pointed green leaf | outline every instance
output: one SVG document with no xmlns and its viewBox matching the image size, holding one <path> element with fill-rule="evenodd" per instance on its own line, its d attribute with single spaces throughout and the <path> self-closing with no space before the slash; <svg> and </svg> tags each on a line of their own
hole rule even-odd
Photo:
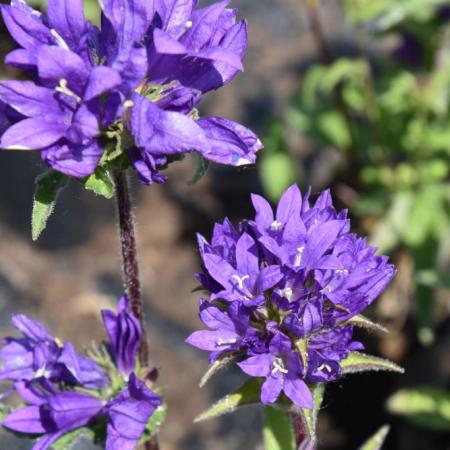
<svg viewBox="0 0 450 450">
<path fill-rule="evenodd" d="M 158 433 L 161 426 L 165 420 L 167 413 L 167 406 L 164 402 L 164 404 L 158 407 L 155 411 L 151 417 L 147 426 L 147 429 L 151 435 L 157 434 Z"/>
<path fill-rule="evenodd" d="M 371 437 L 358 449 L 360 450 L 381 450 L 382 447 L 389 432 L 390 428 L 388 425 L 386 425 L 382 427 Z"/>
<path fill-rule="evenodd" d="M 295 408 L 295 414 L 298 414 L 302 420 L 303 428 L 305 431 L 306 437 L 310 439 L 312 442 L 316 442 L 316 433 L 317 419 L 320 408 L 322 403 L 325 390 L 325 384 L 317 384 L 315 385 L 309 385 L 310 390 L 312 394 L 314 402 L 314 405 L 312 409 L 300 408 Z"/>
<path fill-rule="evenodd" d="M 267 406 L 265 409 L 265 416 L 263 432 L 265 450 L 296 450 L 296 442 L 294 430 L 288 413 L 273 407 Z"/>
<path fill-rule="evenodd" d="M 371 321 L 371 320 L 362 315 L 357 315 L 347 321 L 342 323 L 343 326 L 350 325 L 356 326 L 362 328 L 368 329 L 368 330 L 380 332 L 384 333 L 388 333 L 389 332 L 386 328 L 381 325 Z"/>
<path fill-rule="evenodd" d="M 98 195 L 100 195 L 108 199 L 112 198 L 114 194 L 114 186 L 112 178 L 108 170 L 103 167 L 98 166 L 94 173 L 88 177 L 84 178 L 82 182 L 85 188 L 94 192 Z"/>
<path fill-rule="evenodd" d="M 54 209 L 59 192 L 68 183 L 68 178 L 63 174 L 50 169 L 36 179 L 36 187 L 33 204 L 32 215 L 32 237 L 33 241 L 37 240 L 42 232 L 45 228 L 48 220 Z"/>
<path fill-rule="evenodd" d="M 210 165 L 210 162 L 198 153 L 192 153 L 193 156 L 196 160 L 197 165 L 196 170 L 194 174 L 191 179 L 186 183 L 189 185 L 193 185 L 197 183 L 206 173 Z"/>
<path fill-rule="evenodd" d="M 76 445 L 80 443 L 80 441 L 85 440 L 93 441 L 95 436 L 94 432 L 88 428 L 79 428 L 62 436 L 61 438 L 52 444 L 51 448 L 54 450 L 71 450 Z"/>
<path fill-rule="evenodd" d="M 214 363 L 212 363 L 201 379 L 199 385 L 200 388 L 204 387 L 205 384 L 217 373 L 221 370 L 228 366 L 237 359 L 237 354 L 227 354 L 225 353 L 218 358 Z"/>
<path fill-rule="evenodd" d="M 348 357 L 341 361 L 340 365 L 342 369 L 342 374 L 355 373 L 369 371 L 389 371 L 401 373 L 404 373 L 404 369 L 393 362 L 385 359 L 357 352 L 351 352 Z"/>
<path fill-rule="evenodd" d="M 402 415 L 408 420 L 416 425 L 426 428 L 434 430 L 450 431 L 450 392 L 435 388 L 429 387 L 420 387 L 420 388 L 400 390 L 391 396 L 387 402 L 387 407 L 389 412 Z"/>
<path fill-rule="evenodd" d="M 259 378 L 251 378 L 233 393 L 228 395 L 220 400 L 215 404 L 197 417 L 193 422 L 198 422 L 210 419 L 233 412 L 240 407 L 260 403 L 260 394 L 263 379 Z"/>
</svg>

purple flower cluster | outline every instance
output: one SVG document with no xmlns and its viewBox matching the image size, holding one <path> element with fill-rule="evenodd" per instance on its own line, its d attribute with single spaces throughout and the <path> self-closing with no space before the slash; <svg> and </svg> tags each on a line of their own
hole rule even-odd
<svg viewBox="0 0 450 450">
<path fill-rule="evenodd" d="M 1 6 L 4 23 L 19 47 L 6 56 L 8 65 L 27 71 L 32 81 L 7 81 L 0 83 L 0 101 L 4 103 L 1 124 L 4 131 L 0 141 L 0 148 L 40 150 L 43 160 L 54 169 L 73 177 L 85 177 L 93 173 L 97 166 L 125 153 L 144 183 L 162 182 L 166 179 L 158 172 L 175 155 L 195 151 L 208 159 L 222 164 L 239 165 L 254 163 L 257 151 L 263 146 L 256 135 L 243 126 L 225 119 L 210 117 L 199 118 L 196 108 L 203 94 L 229 83 L 241 69 L 247 45 L 247 24 L 237 20 L 237 10 L 228 8 L 230 0 L 225 0 L 197 10 L 197 0 L 101 0 L 101 30 L 84 19 L 82 0 L 49 0 L 47 17 L 30 7 L 22 0 L 11 0 L 10 5 Z"/>
<path fill-rule="evenodd" d="M 303 198 L 297 186 L 293 185 L 282 195 L 275 216 L 269 202 L 257 195 L 252 195 L 252 201 L 257 214 L 254 220 L 242 222 L 237 229 L 227 220 L 215 226 L 210 244 L 200 235 L 198 239 L 204 272 L 197 278 L 211 294 L 209 300 L 200 300 L 200 318 L 209 329 L 193 333 L 186 341 L 194 346 L 211 352 L 211 362 L 226 355 L 236 355 L 239 359 L 238 365 L 247 375 L 265 378 L 261 393 L 262 403 L 274 403 L 282 391 L 296 406 L 312 408 L 312 397 L 307 385 L 335 380 L 340 374 L 340 361 L 348 356 L 349 352 L 363 348 L 362 344 L 352 340 L 353 328 L 350 321 L 377 298 L 395 274 L 395 268 L 387 262 L 387 256 L 376 256 L 376 249 L 368 246 L 366 240 L 351 233 L 346 211 L 336 212 L 329 191 L 324 191 L 312 205 L 309 191 Z"/>
<path fill-rule="evenodd" d="M 141 336 L 141 326 L 129 309 L 127 299 L 122 297 L 117 315 L 110 311 L 103 311 L 104 324 L 111 341 L 108 347 L 109 353 L 97 358 L 98 362 L 88 357 L 76 354 L 71 343 L 62 343 L 50 335 L 43 325 L 23 316 L 13 317 L 13 323 L 24 335 L 20 338 L 6 338 L 0 354 L 2 365 L 0 379 L 13 382 L 14 389 L 27 405 L 10 413 L 1 424 L 13 432 L 37 435 L 39 438 L 32 450 L 45 450 L 66 434 L 79 428 L 91 425 L 106 424 L 106 439 L 105 448 L 109 450 L 133 450 L 141 438 L 154 411 L 162 402 L 160 397 L 149 389 L 135 372 L 137 352 Z"/>
</svg>

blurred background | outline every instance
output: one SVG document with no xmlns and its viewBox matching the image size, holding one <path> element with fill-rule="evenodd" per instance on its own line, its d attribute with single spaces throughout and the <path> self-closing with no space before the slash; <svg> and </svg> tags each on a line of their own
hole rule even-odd
<svg viewBox="0 0 450 450">
<path fill-rule="evenodd" d="M 397 264 L 398 275 L 382 297 L 368 310 L 368 315 L 390 329 L 390 335 L 378 336 L 358 332 L 368 351 L 391 359 L 406 367 L 406 375 L 375 374 L 355 375 L 329 385 L 319 423 L 320 449 L 355 449 L 384 422 L 392 426 L 385 450 L 450 450 L 450 2 L 430 0 L 324 0 L 320 2 L 296 0 L 237 0 L 232 3 L 250 23 L 250 42 L 245 73 L 219 92 L 209 94 L 200 109 L 203 114 L 225 116 L 248 125 L 258 132 L 266 145 L 256 168 L 234 169 L 214 166 L 194 188 L 186 185 L 196 168 L 191 159 L 172 165 L 166 185 L 147 188 L 134 183 L 141 269 L 152 359 L 160 369 L 160 383 L 164 388 L 170 411 L 161 435 L 163 450 L 261 450 L 261 410 L 253 407 L 212 422 L 192 426 L 194 416 L 240 384 L 243 375 L 233 369 L 219 375 L 202 391 L 196 386 L 207 365 L 207 355 L 182 344 L 188 333 L 198 328 L 195 272 L 200 265 L 195 247 L 195 231 L 210 236 L 214 221 L 227 215 L 234 221 L 251 215 L 249 192 L 261 192 L 275 202 L 285 188 L 294 181 L 316 193 L 329 186 L 339 207 L 349 209 L 354 230 L 365 235 Z M 30 217 L 35 177 L 44 170 L 36 152 L 2 152 L 0 158 L 3 171 L 0 180 L 0 335 L 11 333 L 10 314 L 18 311 L 44 321 L 60 339 L 73 339 L 80 349 L 92 340 L 105 338 L 99 318 L 99 309 L 113 308 L 122 290 L 114 204 L 84 191 L 74 182 L 63 192 L 47 229 L 36 244 L 31 242 Z M 0 433 L 0 449 L 30 449 L 30 445 Z M 2 23 L 0 49 L 2 56 L 14 47 Z M 1 65 L 1 79 L 20 78 L 20 73 Z M 85 1 L 88 16 L 96 20 L 95 2 Z M 34 1 L 34 6 L 45 8 L 45 1 Z"/>
</svg>

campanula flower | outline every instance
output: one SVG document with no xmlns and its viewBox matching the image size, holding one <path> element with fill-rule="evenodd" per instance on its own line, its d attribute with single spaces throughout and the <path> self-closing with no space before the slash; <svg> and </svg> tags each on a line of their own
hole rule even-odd
<svg viewBox="0 0 450 450">
<path fill-rule="evenodd" d="M 297 186 L 293 185 L 281 197 L 275 213 L 269 203 L 261 196 L 253 195 L 252 200 L 256 213 L 255 220 L 242 221 L 236 228 L 227 220 L 215 226 L 211 243 L 200 235 L 198 239 L 203 272 L 196 276 L 210 295 L 209 300 L 201 302 L 200 319 L 210 330 L 194 332 L 187 340 L 191 345 L 211 352 L 211 361 L 224 354 L 235 354 L 239 359 L 239 367 L 250 376 L 265 378 L 261 394 L 262 403 L 274 403 L 282 390 L 291 401 L 301 407 L 311 407 L 312 399 L 306 384 L 336 380 L 341 374 L 340 363 L 349 353 L 363 348 L 362 343 L 352 340 L 353 328 L 351 321 L 378 297 L 395 274 L 395 267 L 387 262 L 387 257 L 376 255 L 376 249 L 368 246 L 366 240 L 351 233 L 346 211 L 335 211 L 329 191 L 323 192 L 314 203 L 310 201 L 310 191 L 303 198 Z M 210 311 L 219 319 L 212 321 Z"/>
</svg>

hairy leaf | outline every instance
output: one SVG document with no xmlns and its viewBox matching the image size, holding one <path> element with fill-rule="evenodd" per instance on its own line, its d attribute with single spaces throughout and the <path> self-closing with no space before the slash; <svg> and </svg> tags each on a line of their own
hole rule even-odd
<svg viewBox="0 0 450 450">
<path fill-rule="evenodd" d="M 112 198 L 114 194 L 114 186 L 112 178 L 108 170 L 103 167 L 98 166 L 94 173 L 88 177 L 84 178 L 82 182 L 85 188 L 89 190 L 93 191 L 98 195 L 100 195 L 108 199 Z"/>
<path fill-rule="evenodd" d="M 390 428 L 388 425 L 384 425 L 359 448 L 359 450 L 381 450 L 382 447 L 389 432 Z"/>
<path fill-rule="evenodd" d="M 224 353 L 226 354 L 221 355 L 217 360 L 213 362 L 203 376 L 200 381 L 199 386 L 201 388 L 217 373 L 223 369 L 228 366 L 237 359 L 237 354 L 228 354 Z"/>
<path fill-rule="evenodd" d="M 260 395 L 262 383 L 262 379 L 258 378 L 251 378 L 233 393 L 228 395 L 220 400 L 218 402 L 202 413 L 193 422 L 198 422 L 210 419 L 233 412 L 240 407 L 260 403 Z"/>
<path fill-rule="evenodd" d="M 371 321 L 371 320 L 362 315 L 357 315 L 347 321 L 342 323 L 343 326 L 350 325 L 370 330 L 384 333 L 388 333 L 389 332 L 386 328 L 381 325 Z"/>
<path fill-rule="evenodd" d="M 342 374 L 355 373 L 369 371 L 389 371 L 401 373 L 404 373 L 404 369 L 393 362 L 385 359 L 357 352 L 351 352 L 348 357 L 341 361 Z"/>
<path fill-rule="evenodd" d="M 36 179 L 36 188 L 34 196 L 32 212 L 32 238 L 35 242 L 44 230 L 47 224 L 49 218 L 53 212 L 59 192 L 68 183 L 68 178 L 64 175 L 53 170 L 49 170 Z"/>
</svg>

